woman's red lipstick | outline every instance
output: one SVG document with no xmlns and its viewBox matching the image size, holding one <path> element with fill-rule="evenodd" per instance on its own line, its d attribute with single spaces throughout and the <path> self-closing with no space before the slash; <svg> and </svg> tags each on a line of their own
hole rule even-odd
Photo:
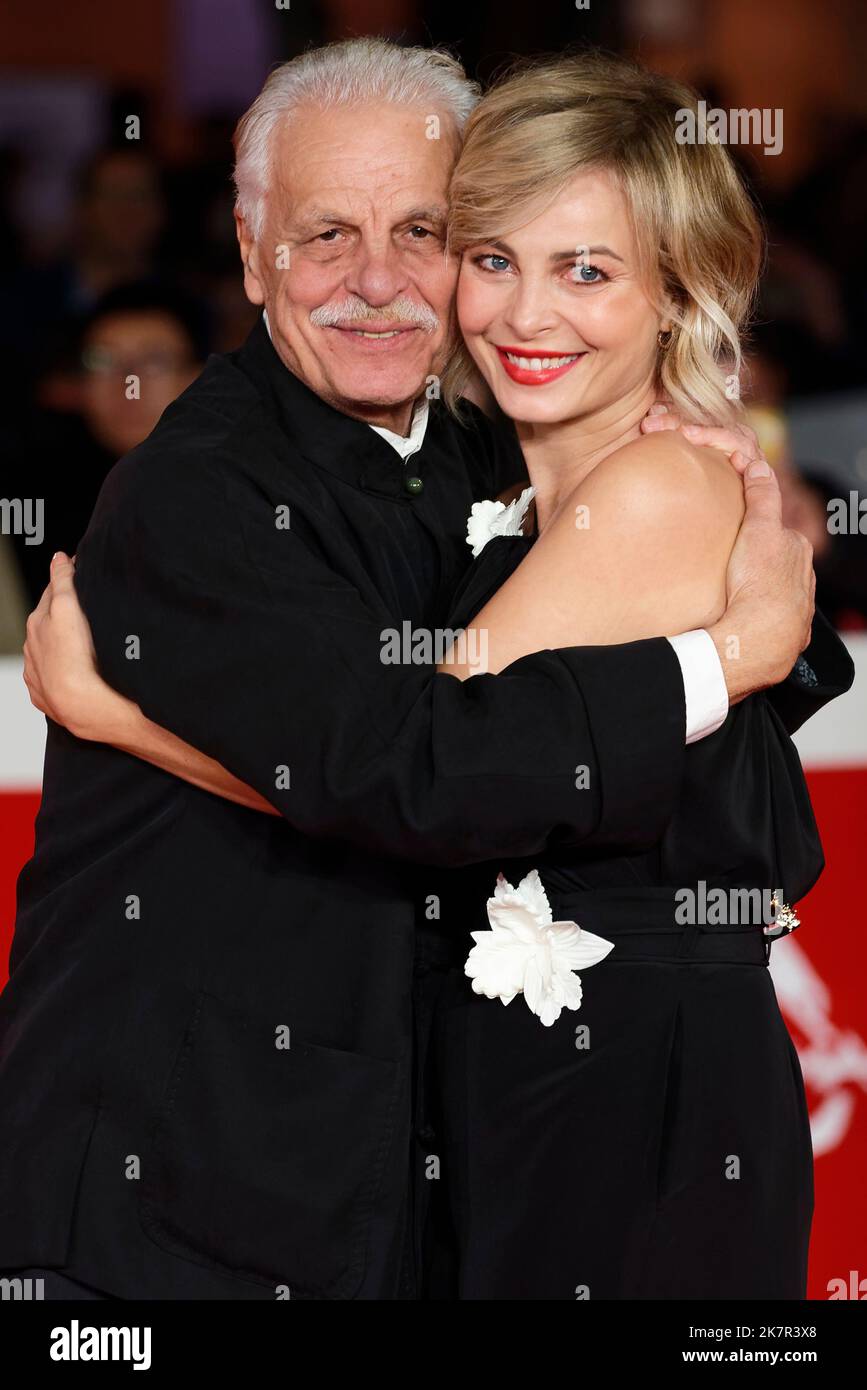
<svg viewBox="0 0 867 1390">
<path fill-rule="evenodd" d="M 585 353 L 570 354 L 547 352 L 533 352 L 521 347 L 494 345 L 507 375 L 517 383 L 529 385 L 542 385 L 561 377 L 586 355 Z M 540 362 L 538 369 L 522 365 L 512 358 L 519 358 L 528 363 Z M 542 367 L 541 362 L 559 361 L 561 365 Z"/>
</svg>

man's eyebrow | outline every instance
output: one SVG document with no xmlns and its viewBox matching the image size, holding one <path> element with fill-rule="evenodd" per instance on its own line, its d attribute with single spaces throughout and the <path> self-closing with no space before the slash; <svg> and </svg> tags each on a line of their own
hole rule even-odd
<svg viewBox="0 0 867 1390">
<path fill-rule="evenodd" d="M 351 225 L 351 219 L 344 214 L 327 210 L 313 209 L 297 219 L 296 225 L 299 229 L 310 230 L 325 227 Z M 445 206 L 431 205 L 411 208 L 399 218 L 399 222 L 406 223 L 428 222 L 438 225 L 444 224 L 447 215 Z"/>
<path fill-rule="evenodd" d="M 431 222 L 437 224 L 444 223 L 447 215 L 445 207 L 437 205 L 424 206 L 411 209 L 402 220 L 409 223 L 424 222 Z"/>
<path fill-rule="evenodd" d="M 604 255 L 623 263 L 623 258 L 606 245 L 589 246 L 579 245 L 569 250 L 551 253 L 548 260 L 553 264 L 572 262 L 583 263 L 584 256 Z M 493 241 L 486 243 L 509 257 L 514 257 L 514 253 L 507 243 L 500 241 Z"/>
<path fill-rule="evenodd" d="M 296 227 L 311 230 L 322 226 L 345 225 L 348 220 L 344 215 L 326 210 L 313 209 L 296 219 Z"/>
</svg>

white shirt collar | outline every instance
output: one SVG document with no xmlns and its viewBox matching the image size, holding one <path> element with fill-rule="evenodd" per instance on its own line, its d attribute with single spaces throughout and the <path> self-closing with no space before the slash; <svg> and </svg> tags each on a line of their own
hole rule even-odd
<svg viewBox="0 0 867 1390">
<path fill-rule="evenodd" d="M 421 448 L 425 435 L 429 413 L 429 405 L 427 397 L 423 396 L 415 403 L 409 436 L 403 436 L 386 428 L 374 425 L 370 426 L 397 451 L 405 461 Z"/>
<path fill-rule="evenodd" d="M 423 396 L 415 403 L 409 436 L 403 436 L 384 427 L 369 425 L 373 429 L 395 449 L 404 461 L 420 449 L 424 440 L 429 414 L 429 405 L 427 397 Z M 270 339 L 272 336 L 267 311 L 263 309 L 263 320 Z"/>
</svg>

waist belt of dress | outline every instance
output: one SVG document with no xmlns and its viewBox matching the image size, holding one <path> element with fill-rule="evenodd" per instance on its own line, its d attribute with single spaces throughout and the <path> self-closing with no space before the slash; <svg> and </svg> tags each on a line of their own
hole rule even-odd
<svg viewBox="0 0 867 1390">
<path fill-rule="evenodd" d="M 585 929 L 614 942 L 615 947 L 606 960 L 662 959 L 766 965 L 770 955 L 771 940 L 765 933 L 755 890 L 751 899 L 743 896 L 748 891 L 726 888 L 726 921 L 715 923 L 713 905 L 694 890 L 692 899 L 677 898 L 674 888 L 623 890 L 567 890 L 562 892 L 546 885 L 554 921 L 573 921 Z M 684 921 L 684 916 L 699 919 Z"/>
<path fill-rule="evenodd" d="M 574 921 L 581 927 L 615 943 L 615 948 L 605 960 L 647 960 L 652 959 L 766 965 L 770 955 L 771 940 L 764 932 L 765 923 L 759 920 L 715 922 L 703 920 L 684 922 L 678 919 L 686 915 L 678 890 L 670 886 L 662 888 L 559 890 L 552 884 L 545 883 L 554 921 Z M 461 969 L 473 942 L 469 930 L 483 930 L 488 925 L 483 911 L 468 919 L 466 930 L 455 932 L 438 923 L 419 923 L 416 933 L 416 972 L 454 968 Z M 756 917 L 756 890 L 751 899 L 735 896 L 739 890 L 726 887 L 728 918 L 733 919 L 737 911 Z M 700 918 L 712 915 L 696 891 L 693 916 Z"/>
</svg>

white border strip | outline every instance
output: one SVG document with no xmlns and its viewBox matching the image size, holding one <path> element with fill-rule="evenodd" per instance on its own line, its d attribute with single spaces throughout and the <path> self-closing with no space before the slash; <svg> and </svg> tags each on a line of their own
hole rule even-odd
<svg viewBox="0 0 867 1390">
<path fill-rule="evenodd" d="M 46 726 L 45 717 L 32 707 L 22 676 L 23 658 L 16 656 L 0 657 L 0 792 L 14 790 L 39 790 L 42 780 Z"/>
</svg>

